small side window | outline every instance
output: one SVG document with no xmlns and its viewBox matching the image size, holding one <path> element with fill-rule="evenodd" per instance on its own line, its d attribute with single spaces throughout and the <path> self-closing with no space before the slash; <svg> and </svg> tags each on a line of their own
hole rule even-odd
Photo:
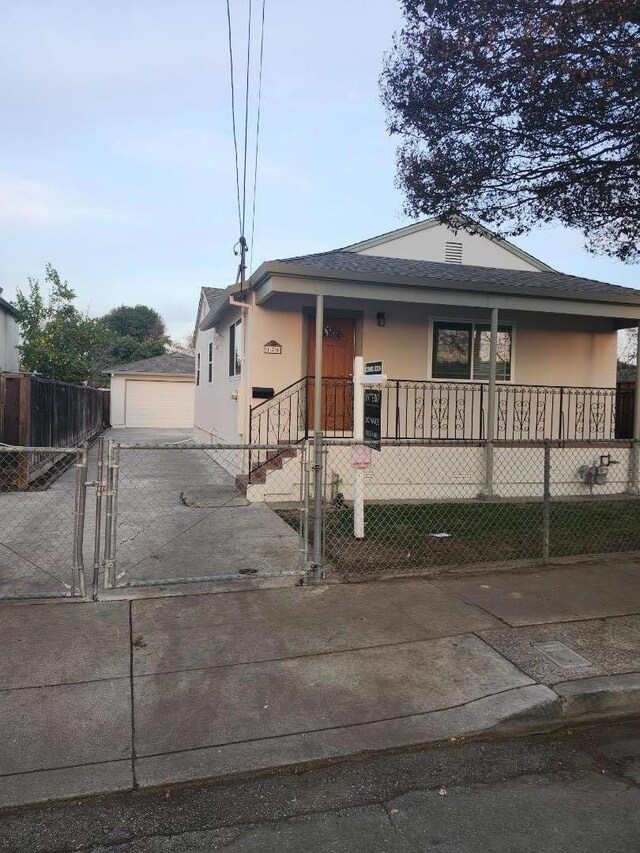
<svg viewBox="0 0 640 853">
<path fill-rule="evenodd" d="M 229 327 L 229 377 L 241 375 L 242 353 L 242 320 L 240 319 Z"/>
<path fill-rule="evenodd" d="M 208 346 L 208 380 L 210 384 L 213 379 L 213 344 L 211 341 Z"/>
<path fill-rule="evenodd" d="M 196 386 L 200 386 L 201 357 L 201 354 L 198 350 L 196 357 Z"/>
</svg>

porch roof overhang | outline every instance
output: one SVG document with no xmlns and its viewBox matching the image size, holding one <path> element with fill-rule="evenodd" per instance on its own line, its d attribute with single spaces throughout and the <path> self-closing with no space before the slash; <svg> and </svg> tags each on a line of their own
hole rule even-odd
<svg viewBox="0 0 640 853">
<path fill-rule="evenodd" d="M 257 304 L 263 304 L 276 293 L 284 293 L 314 295 L 321 293 L 326 296 L 376 301 L 388 301 L 421 304 L 431 304 L 490 309 L 494 307 L 505 310 L 603 317 L 619 320 L 621 328 L 640 321 L 640 290 L 633 302 L 618 302 L 610 298 L 598 299 L 576 298 L 576 293 L 556 294 L 552 295 L 530 292 L 524 293 L 522 288 L 510 290 L 503 286 L 491 291 L 474 289 L 461 283 L 453 286 L 448 282 L 409 280 L 403 278 L 380 277 L 377 281 L 371 276 L 355 277 L 353 273 L 319 277 L 309 275 L 309 271 L 272 268 L 255 288 Z"/>
<path fill-rule="evenodd" d="M 615 320 L 620 328 L 640 323 L 640 291 L 553 272 L 524 271 L 461 266 L 357 255 L 353 252 L 343 264 L 340 257 L 348 253 L 337 252 L 295 259 L 268 262 L 261 265 L 248 282 L 247 288 L 254 291 L 256 304 L 263 304 L 276 294 L 318 295 L 367 301 L 446 305 L 486 309 L 496 308 L 506 310 L 607 318 Z M 217 304 L 201 324 L 202 329 L 211 328 L 228 305 L 226 299 Z"/>
</svg>

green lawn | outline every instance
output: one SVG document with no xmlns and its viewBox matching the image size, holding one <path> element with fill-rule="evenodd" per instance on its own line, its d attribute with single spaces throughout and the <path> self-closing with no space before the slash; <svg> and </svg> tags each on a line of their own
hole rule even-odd
<svg viewBox="0 0 640 853">
<path fill-rule="evenodd" d="M 325 527 L 325 557 L 337 570 L 350 574 L 376 574 L 391 570 L 421 570 L 436 566 L 542 558 L 543 541 L 543 506 L 541 502 L 453 502 L 416 504 L 368 504 L 365 508 L 365 538 L 357 541 L 353 536 L 353 510 L 349 507 L 327 509 Z M 615 498 L 607 500 L 553 502 L 550 507 L 550 557 L 640 550 L 640 500 Z M 298 525 L 297 511 L 280 511 L 280 515 L 295 529 Z M 440 533 L 448 533 L 448 537 L 433 536 Z"/>
</svg>

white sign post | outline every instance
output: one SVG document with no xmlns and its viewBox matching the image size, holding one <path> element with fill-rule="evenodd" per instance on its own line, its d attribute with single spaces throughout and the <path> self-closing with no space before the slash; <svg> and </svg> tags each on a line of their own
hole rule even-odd
<svg viewBox="0 0 640 853">
<path fill-rule="evenodd" d="M 361 445 L 354 445 L 352 464 L 354 471 L 354 538 L 363 539 L 365 535 L 364 510 L 364 479 L 366 464 L 366 448 Z M 354 388 L 353 394 L 354 430 L 354 439 L 358 442 L 364 442 L 364 388 L 362 382 L 364 375 L 364 365 L 362 356 L 355 356 L 354 361 L 354 370 L 353 374 Z"/>
</svg>

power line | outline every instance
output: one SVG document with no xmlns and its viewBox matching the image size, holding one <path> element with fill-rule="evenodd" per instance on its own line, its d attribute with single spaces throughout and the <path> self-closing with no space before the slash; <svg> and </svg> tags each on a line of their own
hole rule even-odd
<svg viewBox="0 0 640 853">
<path fill-rule="evenodd" d="M 236 191 L 240 237 L 234 248 L 234 253 L 241 256 L 237 280 L 244 281 L 244 274 L 246 267 L 246 253 L 248 248 L 245 234 L 247 222 L 246 216 L 247 208 L 247 181 L 249 142 L 249 124 L 252 66 L 252 44 L 253 0 L 248 0 L 246 63 L 246 70 L 244 92 L 244 120 L 242 152 L 238 143 L 238 129 L 236 116 L 234 55 L 230 0 L 226 0 L 229 51 L 231 93 L 231 106 L 236 178 Z M 261 102 L 264 56 L 264 44 L 266 0 L 262 0 L 262 10 L 260 28 L 260 42 L 257 102 L 255 133 L 255 146 L 253 170 L 253 192 L 251 204 L 251 254 L 252 256 L 255 228 L 258 167 L 261 112 Z"/>
<path fill-rule="evenodd" d="M 263 0 L 262 5 L 261 28 L 259 62 L 259 74 L 258 85 L 255 148 L 254 174 L 252 208 L 251 236 L 250 251 L 250 265 L 252 265 L 254 241 L 255 229 L 256 205 L 259 145 L 261 110 L 261 99 L 263 70 L 264 50 L 264 37 L 265 15 L 266 0 Z"/>
<path fill-rule="evenodd" d="M 243 233 L 243 219 L 241 211 L 240 192 L 239 162 L 237 136 L 235 107 L 234 62 L 233 55 L 232 32 L 230 5 L 230 0 L 227 0 L 226 5 L 228 29 L 228 44 L 229 50 L 230 72 L 231 106 L 233 136 L 235 156 L 236 187 L 239 224 L 240 232 Z"/>
<path fill-rule="evenodd" d="M 246 189 L 247 167 L 248 137 L 248 125 L 251 63 L 251 40 L 252 18 L 252 0 L 249 0 L 248 7 L 247 50 L 246 63 L 245 109 L 244 124 L 243 174 L 242 189 L 242 207 L 241 230 L 241 238 L 244 238 L 245 231 L 246 211 Z"/>
</svg>

